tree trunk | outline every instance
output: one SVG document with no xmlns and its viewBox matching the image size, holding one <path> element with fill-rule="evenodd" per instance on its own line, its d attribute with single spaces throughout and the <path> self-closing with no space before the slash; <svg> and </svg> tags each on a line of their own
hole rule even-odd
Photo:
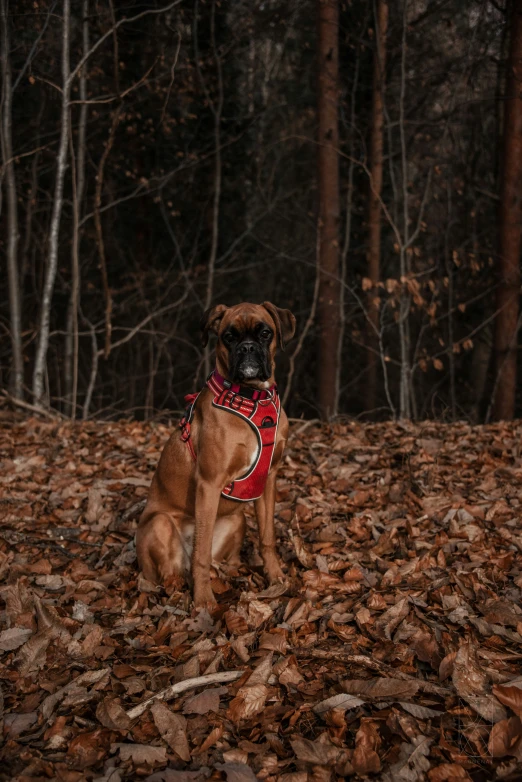
<svg viewBox="0 0 522 782">
<path fill-rule="evenodd" d="M 78 312 L 80 289 L 80 266 L 79 262 L 80 242 L 80 229 L 79 224 L 82 207 L 85 182 L 86 132 L 88 108 L 87 95 L 86 65 L 79 76 L 79 88 L 80 100 L 84 101 L 81 105 L 78 132 L 77 150 L 75 155 L 71 128 L 70 144 L 71 148 L 71 162 L 73 173 L 73 232 L 71 258 L 71 290 L 68 308 L 65 347 L 65 358 L 66 412 L 72 419 L 76 417 L 79 342 L 78 333 Z M 89 47 L 89 0 L 83 0 L 82 7 L 82 23 L 83 55 L 87 54 Z"/>
<path fill-rule="evenodd" d="M 374 410 L 377 405 L 377 393 L 379 334 L 380 328 L 378 284 L 381 274 L 380 268 L 381 252 L 381 198 L 383 175 L 384 109 L 384 90 L 388 12 L 387 0 L 378 0 L 376 11 L 376 24 L 372 95 L 372 120 L 370 150 L 370 189 L 368 211 L 368 249 L 367 253 L 368 277 L 372 283 L 368 299 L 369 334 L 367 403 L 367 410 Z"/>
<path fill-rule="evenodd" d="M 517 377 L 517 341 L 519 314 L 521 235 L 522 221 L 522 0 L 513 0 L 510 24 L 510 42 L 506 85 L 504 127 L 499 239 L 499 283 L 496 302 L 498 313 L 495 324 L 495 352 L 496 378 L 494 395 L 493 414 L 496 419 L 512 419 L 515 411 L 515 397 Z"/>
<path fill-rule="evenodd" d="M 23 399 L 23 356 L 21 330 L 21 299 L 18 260 L 18 243 L 19 239 L 17 193 L 12 143 L 12 81 L 7 0 L 0 0 L 0 9 L 2 26 L 1 35 L 3 94 L 1 138 L 2 155 L 6 186 L 7 216 L 7 260 L 12 358 L 10 385 L 12 395 L 19 399 Z"/>
<path fill-rule="evenodd" d="M 319 404 L 321 415 L 325 421 L 337 414 L 338 396 L 338 346 L 340 333 L 339 300 L 340 287 L 339 278 L 339 226 L 340 204 L 339 182 L 338 131 L 338 0 L 318 0 L 317 10 L 318 16 L 318 183 L 319 187 L 318 258 L 320 270 L 318 305 L 319 347 L 318 365 L 319 377 Z"/>
<path fill-rule="evenodd" d="M 44 406 L 44 382 L 46 371 L 46 362 L 49 343 L 50 319 L 51 306 L 58 262 L 58 246 L 60 225 L 63 201 L 63 190 L 67 156 L 69 129 L 70 66 L 69 57 L 70 15 L 70 0 L 64 0 L 63 5 L 62 49 L 62 79 L 63 83 L 61 109 L 60 138 L 57 162 L 57 167 L 53 205 L 51 220 L 48 257 L 41 304 L 40 322 L 33 377 L 33 395 L 34 403 L 38 406 Z"/>
<path fill-rule="evenodd" d="M 215 2 L 213 2 L 211 10 L 211 34 L 213 54 L 217 72 L 218 84 L 218 94 L 216 103 L 211 100 L 211 106 L 214 117 L 214 151 L 215 155 L 214 174 L 214 187 L 212 215 L 211 246 L 208 267 L 206 292 L 204 310 L 208 310 L 212 304 L 214 293 L 214 287 L 215 267 L 217 254 L 219 234 L 219 225 L 222 179 L 221 138 L 221 123 L 224 97 L 221 59 L 216 48 L 215 23 Z M 210 371 L 210 347 L 208 343 L 204 350 L 204 371 L 206 379 Z"/>
</svg>

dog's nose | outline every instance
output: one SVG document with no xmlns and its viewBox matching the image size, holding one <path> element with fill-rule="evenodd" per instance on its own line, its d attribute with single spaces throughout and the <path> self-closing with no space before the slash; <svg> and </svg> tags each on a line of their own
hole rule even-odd
<svg viewBox="0 0 522 782">
<path fill-rule="evenodd" d="M 240 353 L 245 355 L 249 353 L 253 353 L 255 349 L 255 345 L 254 342 L 250 341 L 243 341 L 238 347 L 239 354 Z"/>
</svg>

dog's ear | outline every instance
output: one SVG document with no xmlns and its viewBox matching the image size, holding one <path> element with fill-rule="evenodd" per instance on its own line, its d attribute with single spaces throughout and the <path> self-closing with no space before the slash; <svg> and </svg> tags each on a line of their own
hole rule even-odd
<svg viewBox="0 0 522 782">
<path fill-rule="evenodd" d="M 280 347 L 284 352 L 286 343 L 288 341 L 294 336 L 296 327 L 296 320 L 294 315 L 287 309 L 282 309 L 269 302 L 264 302 L 262 306 L 266 309 L 274 321 L 276 328 L 277 335 Z"/>
<path fill-rule="evenodd" d="M 202 343 L 204 347 L 207 345 L 209 336 L 209 331 L 212 331 L 217 334 L 219 325 L 222 318 L 228 307 L 222 304 L 219 304 L 207 309 L 203 315 L 200 322 L 200 326 L 202 333 Z"/>
</svg>

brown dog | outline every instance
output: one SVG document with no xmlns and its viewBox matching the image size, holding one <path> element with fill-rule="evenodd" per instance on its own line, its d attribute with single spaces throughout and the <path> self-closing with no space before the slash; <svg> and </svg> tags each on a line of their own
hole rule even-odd
<svg viewBox="0 0 522 782">
<path fill-rule="evenodd" d="M 266 302 L 262 305 L 244 303 L 231 307 L 217 305 L 205 313 L 202 322 L 204 346 L 211 331 L 217 334 L 216 371 L 193 405 L 193 416 L 184 431 L 189 436 L 182 439 L 179 433 L 173 434 L 165 446 L 152 482 L 146 506 L 140 519 L 136 540 L 138 561 L 146 579 L 162 584 L 173 576 L 180 576 L 191 568 L 196 606 L 216 605 L 210 582 L 212 561 L 238 564 L 245 528 L 243 502 L 230 498 L 235 485 L 239 486 L 243 476 L 258 470 L 259 460 L 265 453 L 260 434 L 266 439 L 267 427 L 273 427 L 270 446 L 271 462 L 261 483 L 264 489 L 255 502 L 261 552 L 266 572 L 271 583 L 284 578 L 276 551 L 274 520 L 276 472 L 281 461 L 288 432 L 288 421 L 284 411 L 280 409 L 278 425 L 268 415 L 257 429 L 245 419 L 254 407 L 259 415 L 262 405 L 279 404 L 274 378 L 274 361 L 277 345 L 284 349 L 285 342 L 295 334 L 295 319 L 291 312 Z M 228 400 L 226 411 L 218 406 L 222 399 Z M 221 386 L 217 387 L 214 377 L 220 379 Z"/>
</svg>

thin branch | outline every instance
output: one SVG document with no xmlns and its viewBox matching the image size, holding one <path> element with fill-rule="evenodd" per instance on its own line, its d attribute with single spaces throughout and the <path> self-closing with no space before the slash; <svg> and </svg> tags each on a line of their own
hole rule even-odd
<svg viewBox="0 0 522 782">
<path fill-rule="evenodd" d="M 170 700 L 176 696 L 188 690 L 211 685 L 211 684 L 232 682 L 238 680 L 244 673 L 243 669 L 234 671 L 227 671 L 209 674 L 185 680 L 174 684 L 162 690 L 155 693 L 144 701 L 130 709 L 126 712 L 127 716 L 132 720 L 140 716 L 157 700 Z"/>
<path fill-rule="evenodd" d="M 101 36 L 95 44 L 91 48 L 81 59 L 69 76 L 69 84 L 73 81 L 80 71 L 83 66 L 92 55 L 110 35 L 112 35 L 121 25 L 134 22 L 148 15 L 155 15 L 164 13 L 176 6 L 181 4 L 182 0 L 176 0 L 168 5 L 158 9 L 148 9 L 132 17 L 124 17 L 120 20 Z"/>
</svg>

